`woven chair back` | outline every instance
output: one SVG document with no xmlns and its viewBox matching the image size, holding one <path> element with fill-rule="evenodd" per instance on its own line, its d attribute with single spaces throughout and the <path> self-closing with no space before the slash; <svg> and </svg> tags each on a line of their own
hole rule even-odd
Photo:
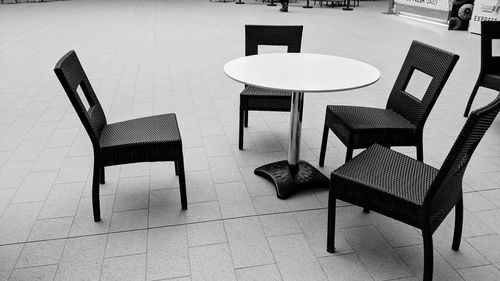
<svg viewBox="0 0 500 281">
<path fill-rule="evenodd" d="M 301 49 L 303 26 L 268 25 L 245 25 L 245 56 L 254 55 L 258 53 L 258 45 L 281 46 L 287 46 L 287 52 L 292 53 L 299 53 Z"/>
<path fill-rule="evenodd" d="M 500 39 L 500 22 L 496 21 L 482 21 L 481 24 L 481 70 L 484 74 L 489 73 L 500 73 L 500 56 L 493 56 L 492 52 L 493 48 L 493 40 Z"/>
<path fill-rule="evenodd" d="M 57 63 L 54 70 L 67 95 L 85 128 L 90 138 L 95 149 L 99 148 L 99 141 L 101 132 L 104 126 L 107 124 L 104 112 L 87 77 L 75 52 L 72 50 L 62 57 Z M 77 90 L 79 85 L 89 106 L 90 107 L 86 109 Z"/>
<path fill-rule="evenodd" d="M 457 61 L 459 56 L 450 52 L 440 49 L 418 41 L 413 41 L 409 51 L 397 78 L 388 100 L 386 108 L 394 111 L 401 115 L 415 125 L 418 132 L 422 131 L 426 120 L 443 88 Z M 432 77 L 432 79 L 421 100 L 406 92 L 406 88 L 415 70 L 418 70 Z"/>
<path fill-rule="evenodd" d="M 442 165 L 440 170 L 427 194 L 424 203 L 424 208 L 431 217 L 431 222 L 439 223 L 448 213 L 462 197 L 462 180 L 467 166 L 474 151 L 482 138 L 496 117 L 500 109 L 500 94 L 494 101 L 484 107 L 472 112 L 468 118 L 463 128 Z"/>
</svg>

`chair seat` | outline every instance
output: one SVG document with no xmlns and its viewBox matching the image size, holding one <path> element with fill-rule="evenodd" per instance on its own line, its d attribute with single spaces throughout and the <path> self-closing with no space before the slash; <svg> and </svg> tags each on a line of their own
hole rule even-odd
<svg viewBox="0 0 500 281">
<path fill-rule="evenodd" d="M 159 161 L 176 160 L 182 152 L 181 138 L 175 114 L 168 114 L 139 118 L 106 125 L 103 129 L 100 136 L 101 156 L 105 165 L 115 165 L 134 162 Z"/>
<path fill-rule="evenodd" d="M 276 90 L 267 89 L 250 86 L 247 86 L 240 94 L 242 101 L 246 103 L 246 109 L 250 110 L 283 111 L 290 111 L 291 105 L 291 92 Z"/>
<path fill-rule="evenodd" d="M 484 75 L 482 83 L 484 87 L 491 88 L 491 89 L 500 90 L 500 73 L 489 73 Z"/>
<path fill-rule="evenodd" d="M 366 207 L 383 214 L 397 219 L 417 227 L 421 226 L 423 215 L 422 208 L 427 191 L 431 185 L 439 170 L 407 156 L 379 145 L 374 144 L 339 168 L 331 173 L 331 178 L 337 198 L 361 206 Z"/>
<path fill-rule="evenodd" d="M 390 146 L 407 145 L 414 145 L 418 140 L 415 136 L 416 127 L 403 117 L 391 110 L 377 108 L 350 106 L 328 105 L 326 112 L 326 120 L 327 124 L 339 137 L 344 144 L 350 144 L 355 148 L 364 148 L 369 146 L 374 143 Z"/>
</svg>

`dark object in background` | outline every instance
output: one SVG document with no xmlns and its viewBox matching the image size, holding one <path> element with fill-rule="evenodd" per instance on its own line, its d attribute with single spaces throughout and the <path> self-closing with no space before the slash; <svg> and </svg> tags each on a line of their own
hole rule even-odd
<svg viewBox="0 0 500 281">
<path fill-rule="evenodd" d="M 470 21 L 473 9 L 474 0 L 454 0 L 452 8 L 450 12 L 449 19 L 449 23 L 448 30 L 468 30 L 469 22 Z"/>
<path fill-rule="evenodd" d="M 481 67 L 479 76 L 469 98 L 463 117 L 467 117 L 479 87 L 484 87 L 500 91 L 500 57 L 493 56 L 492 51 L 492 40 L 496 39 L 500 39 L 500 22 L 496 21 L 481 21 Z"/>
<path fill-rule="evenodd" d="M 458 251 L 461 239 L 463 222 L 463 208 L 462 185 L 463 176 L 469 161 L 475 149 L 499 112 L 500 106 L 500 95 L 494 101 L 482 108 L 472 112 L 439 170 L 395 151 L 386 148 L 377 144 L 373 145 L 336 170 L 331 173 L 328 209 L 328 220 L 327 251 L 331 253 L 335 252 L 335 227 L 336 203 L 337 199 L 368 209 L 372 209 L 378 213 L 405 223 L 422 230 L 424 253 L 424 267 L 423 281 L 432 281 L 433 269 L 433 245 L 432 236 L 451 210 L 455 207 L 455 226 L 452 246 L 453 250 Z"/>
<path fill-rule="evenodd" d="M 61 58 L 56 65 L 54 70 L 91 140 L 94 152 L 94 159 L 92 189 L 92 197 L 94 222 L 100 221 L 99 184 L 105 184 L 105 167 L 130 163 L 164 161 L 175 161 L 175 173 L 179 176 L 181 204 L 183 210 L 187 210 L 187 203 L 185 179 L 181 138 L 175 114 L 172 113 L 134 119 L 111 124 L 107 124 L 104 112 L 74 50 L 69 52 Z M 86 108 L 78 92 L 80 86 L 90 108 Z"/>
<path fill-rule="evenodd" d="M 279 10 L 282 12 L 288 12 L 289 0 L 280 0 L 280 2 L 282 6 L 283 7 Z"/>
</svg>

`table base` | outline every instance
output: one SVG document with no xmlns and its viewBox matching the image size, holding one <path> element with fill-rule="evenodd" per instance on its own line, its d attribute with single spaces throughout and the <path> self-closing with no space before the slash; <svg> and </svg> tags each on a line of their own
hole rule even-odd
<svg viewBox="0 0 500 281">
<path fill-rule="evenodd" d="M 328 178 L 312 165 L 302 160 L 295 166 L 290 165 L 287 160 L 283 160 L 262 166 L 255 169 L 254 173 L 270 180 L 275 184 L 278 199 L 285 199 L 300 189 L 312 187 L 321 187 L 328 188 L 329 184 Z"/>
</svg>

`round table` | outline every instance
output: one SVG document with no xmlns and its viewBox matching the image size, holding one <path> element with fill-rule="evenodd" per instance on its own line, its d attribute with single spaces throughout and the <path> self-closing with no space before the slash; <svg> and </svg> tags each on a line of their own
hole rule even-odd
<svg viewBox="0 0 500 281">
<path fill-rule="evenodd" d="M 228 62 L 224 67 L 225 74 L 232 79 L 244 84 L 262 88 L 288 91 L 292 93 L 288 160 L 275 162 L 256 168 L 255 174 L 265 177 L 273 181 L 276 187 L 278 197 L 284 199 L 299 189 L 311 186 L 328 186 L 328 178 L 310 164 L 299 159 L 300 155 L 300 142 L 304 93 L 332 92 L 349 90 L 364 87 L 374 83 L 380 78 L 380 73 L 375 67 L 363 62 L 348 58 L 319 54 L 297 53 L 275 53 L 242 57 Z"/>
</svg>

